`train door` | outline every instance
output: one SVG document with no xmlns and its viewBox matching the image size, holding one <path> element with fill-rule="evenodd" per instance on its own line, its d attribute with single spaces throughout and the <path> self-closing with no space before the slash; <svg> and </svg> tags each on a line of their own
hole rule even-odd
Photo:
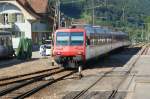
<svg viewBox="0 0 150 99">
<path fill-rule="evenodd" d="M 91 43 L 90 44 L 90 39 L 87 35 L 86 40 L 86 58 L 87 60 L 90 59 L 91 55 L 90 47 Z"/>
</svg>

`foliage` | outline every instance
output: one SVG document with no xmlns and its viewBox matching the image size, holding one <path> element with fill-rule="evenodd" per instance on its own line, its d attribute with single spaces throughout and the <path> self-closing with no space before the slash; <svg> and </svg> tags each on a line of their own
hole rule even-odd
<svg viewBox="0 0 150 99">
<path fill-rule="evenodd" d="M 27 38 L 21 38 L 19 44 L 19 46 L 17 50 L 17 58 L 21 60 L 31 59 L 32 55 L 32 40 Z"/>
<path fill-rule="evenodd" d="M 85 19 L 88 23 L 92 23 L 92 10 L 94 6 L 95 16 L 95 25 L 99 25 L 112 26 L 115 28 L 128 32 L 130 32 L 131 37 L 135 38 L 137 37 L 141 37 L 143 40 L 142 36 L 147 34 L 146 33 L 150 32 L 150 24 L 144 24 L 146 23 L 150 23 L 150 0 L 61 0 L 61 11 L 65 13 L 67 15 L 74 18 L 80 18 Z M 144 33 L 146 34 L 143 34 Z"/>
</svg>

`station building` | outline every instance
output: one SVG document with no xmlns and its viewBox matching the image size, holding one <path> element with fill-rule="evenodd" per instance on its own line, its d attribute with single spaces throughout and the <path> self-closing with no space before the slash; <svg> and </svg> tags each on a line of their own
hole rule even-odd
<svg viewBox="0 0 150 99">
<path fill-rule="evenodd" d="M 0 31 L 10 31 L 12 34 L 12 38 L 13 46 L 14 48 L 18 48 L 19 41 L 21 37 L 26 37 L 32 39 L 33 43 L 33 44 L 35 47 L 41 44 L 42 40 L 45 39 L 49 39 L 50 35 L 52 31 L 53 19 L 53 15 L 48 14 L 50 13 L 52 14 L 53 9 L 49 9 L 51 8 L 51 6 L 48 1 L 50 0 L 0 0 Z"/>
</svg>

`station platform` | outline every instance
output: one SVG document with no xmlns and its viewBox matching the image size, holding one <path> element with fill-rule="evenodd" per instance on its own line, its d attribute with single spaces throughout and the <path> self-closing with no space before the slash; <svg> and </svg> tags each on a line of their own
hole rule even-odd
<svg viewBox="0 0 150 99">
<path fill-rule="evenodd" d="M 132 83 L 134 83 L 134 87 L 132 91 L 131 89 L 132 95 L 130 96 L 131 98 L 129 99 L 150 99 L 150 92 L 149 94 L 150 88 L 150 56 L 148 55 L 142 55 L 138 62 L 136 64 L 136 68 L 134 69 L 136 72 L 135 78 L 134 79 Z"/>
</svg>

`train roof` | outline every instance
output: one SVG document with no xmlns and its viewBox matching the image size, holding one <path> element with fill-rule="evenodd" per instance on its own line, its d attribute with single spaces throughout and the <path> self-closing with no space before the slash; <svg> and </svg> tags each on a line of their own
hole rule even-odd
<svg viewBox="0 0 150 99">
<path fill-rule="evenodd" d="M 98 33 L 112 34 L 115 35 L 129 35 L 127 33 L 120 31 L 116 31 L 112 30 L 107 27 L 95 26 L 93 26 L 94 30 Z"/>
<path fill-rule="evenodd" d="M 92 25 L 90 24 L 73 24 L 70 26 L 76 26 L 78 29 L 78 27 L 82 27 L 83 28 L 87 26 L 91 26 L 92 28 Z"/>
<path fill-rule="evenodd" d="M 90 24 L 74 24 L 71 26 L 75 28 L 70 28 L 64 29 L 66 28 L 60 29 L 58 29 L 57 32 L 59 31 L 70 32 L 85 31 L 86 31 L 87 35 L 94 34 L 95 33 L 99 34 L 112 35 L 129 35 L 127 33 L 120 31 L 115 31 L 111 29 L 110 29 L 107 27 L 97 26 L 93 26 Z"/>
<path fill-rule="evenodd" d="M 65 29 L 59 29 L 55 31 L 57 32 L 77 32 L 86 31 L 84 29 L 80 28 L 69 28 Z"/>
</svg>

